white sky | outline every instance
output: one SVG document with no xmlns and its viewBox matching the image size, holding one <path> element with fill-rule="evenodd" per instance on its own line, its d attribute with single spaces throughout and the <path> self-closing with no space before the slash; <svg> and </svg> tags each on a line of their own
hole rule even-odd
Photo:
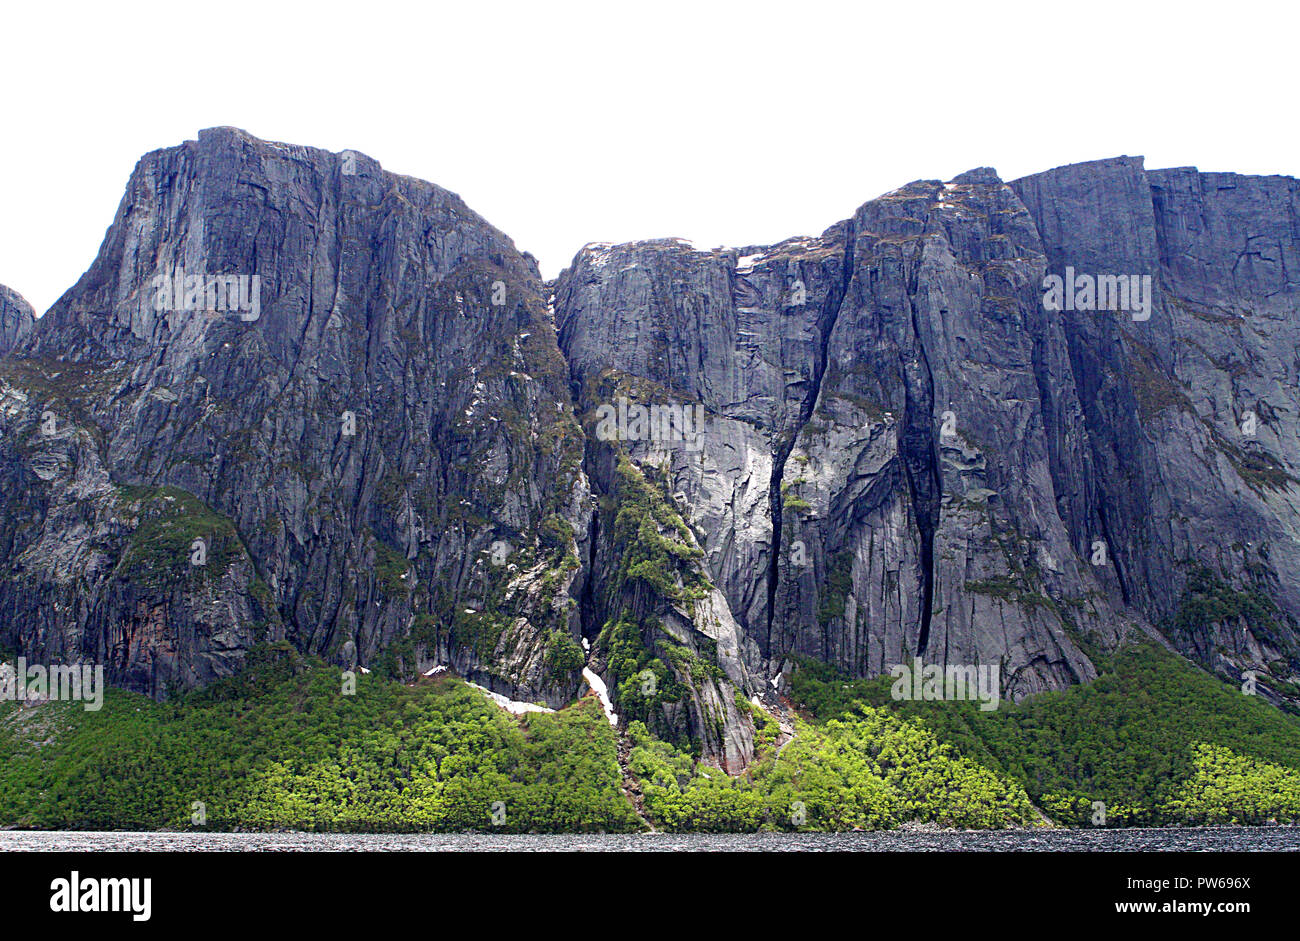
<svg viewBox="0 0 1300 941">
<path fill-rule="evenodd" d="M 1300 175 L 1295 115 L 1297 8 L 1295 3 L 989 2 L 693 2 L 490 3 L 350 2 L 66 3 L 9 1 L 0 11 L 0 281 L 23 293 L 41 313 L 90 265 L 139 155 L 195 137 L 199 128 L 234 124 L 262 138 L 370 154 L 388 169 L 424 178 L 451 189 L 540 260 L 545 276 L 554 276 L 585 242 L 680 236 L 701 246 L 761 244 L 820 231 L 872 197 L 918 178 L 948 178 L 975 166 L 993 165 L 1007 179 L 1067 163 L 1121 154 L 1144 154 L 1149 167 L 1193 165 L 1209 170 Z"/>
</svg>

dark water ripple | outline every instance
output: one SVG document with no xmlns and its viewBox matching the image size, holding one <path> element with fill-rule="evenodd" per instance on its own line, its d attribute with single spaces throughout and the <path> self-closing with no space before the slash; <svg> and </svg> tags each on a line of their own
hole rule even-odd
<svg viewBox="0 0 1300 941">
<path fill-rule="evenodd" d="M 1029 852 L 1218 851 L 1300 851 L 1300 827 L 1180 828 L 1104 830 L 1003 831 L 900 831 L 834 834 L 659 834 L 605 835 L 377 834 L 0 831 L 0 851 L 68 852 L 117 851 L 422 851 L 607 852 L 630 851 L 684 852 L 699 851 L 788 852 L 896 851 L 907 852 L 995 851 Z"/>
</svg>

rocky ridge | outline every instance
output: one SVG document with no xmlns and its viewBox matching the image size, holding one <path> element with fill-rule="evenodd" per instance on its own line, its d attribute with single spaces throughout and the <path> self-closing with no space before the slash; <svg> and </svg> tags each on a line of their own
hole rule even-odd
<svg viewBox="0 0 1300 941">
<path fill-rule="evenodd" d="M 901 662 L 997 666 L 1007 699 L 1092 679 L 1095 656 L 1142 632 L 1233 682 L 1254 671 L 1262 694 L 1283 705 L 1298 696 L 1297 476 L 1300 454 L 1296 320 L 1300 210 L 1295 179 L 1145 170 L 1139 157 L 1077 164 L 1007 183 L 986 168 L 885 193 L 821 234 L 766 246 L 702 251 L 678 239 L 585 247 L 555 282 L 543 283 L 535 261 L 444 189 L 385 171 L 367 156 L 270 143 L 222 127 L 141 159 L 94 265 L 33 327 L 5 301 L 0 364 L 0 641 L 35 658 L 103 661 L 111 681 L 160 696 L 236 671 L 253 644 L 285 642 L 340 663 L 409 676 L 443 664 L 511 698 L 560 706 L 582 690 L 584 665 L 606 679 L 617 712 L 736 771 L 754 749 L 748 700 L 775 694 L 800 656 L 830 662 L 851 676 L 874 676 Z M 1045 302 L 1046 275 L 1134 278 L 1121 310 Z"/>
<path fill-rule="evenodd" d="M 35 316 L 32 307 L 21 295 L 4 285 L 0 285 L 0 356 L 8 352 L 30 331 L 35 322 Z"/>
</svg>

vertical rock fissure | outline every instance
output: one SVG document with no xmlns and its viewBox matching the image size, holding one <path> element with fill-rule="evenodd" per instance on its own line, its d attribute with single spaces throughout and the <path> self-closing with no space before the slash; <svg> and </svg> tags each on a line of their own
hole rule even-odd
<svg viewBox="0 0 1300 941">
<path fill-rule="evenodd" d="M 1131 601 L 1120 558 L 1116 551 L 1118 544 L 1112 540 L 1109 528 L 1106 521 L 1106 513 L 1099 508 L 1097 515 L 1104 543 L 1110 556 L 1110 561 L 1114 567 L 1124 605 L 1130 605 Z"/>
<path fill-rule="evenodd" d="M 920 541 L 921 606 L 916 655 L 923 656 L 928 648 L 932 615 L 934 584 L 934 545 L 942 494 L 942 483 L 935 436 L 933 413 L 934 381 L 918 322 L 915 306 L 911 313 L 916 355 L 912 362 L 903 362 L 905 401 L 904 428 L 900 448 Z"/>
<path fill-rule="evenodd" d="M 783 442 L 774 455 L 772 472 L 769 485 L 769 496 L 772 525 L 772 547 L 767 580 L 767 649 L 771 651 L 772 635 L 780 568 L 779 564 L 782 548 L 782 499 L 781 492 L 785 463 L 793 447 L 795 436 L 791 436 L 788 443 Z"/>
<path fill-rule="evenodd" d="M 773 628 L 780 575 L 780 561 L 782 549 L 783 505 L 782 489 L 785 466 L 803 429 L 810 421 L 818 403 L 821 386 L 829 356 L 830 339 L 847 296 L 854 265 L 854 224 L 850 219 L 846 224 L 843 266 L 838 294 L 825 305 L 830 314 L 821 316 L 818 325 L 820 332 L 818 354 L 813 366 L 810 388 L 801 409 L 796 425 L 787 438 L 782 438 L 773 454 L 773 466 L 769 486 L 770 511 L 772 520 L 772 548 L 767 581 L 767 650 L 771 650 Z"/>
<path fill-rule="evenodd" d="M 580 593 L 579 602 L 579 624 L 581 636 L 594 641 L 602 626 L 601 620 L 596 611 L 595 592 L 594 587 L 600 529 L 600 511 L 598 506 L 593 509 L 588 535 L 589 543 L 586 564 L 587 568 Z M 584 450 L 589 442 L 584 434 Z"/>
</svg>

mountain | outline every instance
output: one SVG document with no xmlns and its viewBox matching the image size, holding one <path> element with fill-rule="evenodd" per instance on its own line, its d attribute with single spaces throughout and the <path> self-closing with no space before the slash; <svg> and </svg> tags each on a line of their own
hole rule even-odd
<svg viewBox="0 0 1300 941">
<path fill-rule="evenodd" d="M 32 327 L 35 322 L 34 312 L 31 306 L 21 295 L 4 285 L 0 285 L 0 356 L 14 347 L 18 342 Z"/>
<path fill-rule="evenodd" d="M 0 642 L 32 659 L 103 662 L 111 682 L 158 698 L 235 674 L 258 644 L 283 642 L 337 664 L 405 678 L 441 665 L 510 698 L 562 706 L 584 689 L 584 667 L 604 678 L 618 715 L 733 772 L 752 761 L 757 731 L 749 700 L 779 701 L 798 663 L 820 660 L 851 677 L 875 677 L 897 664 L 997 665 L 1001 696 L 1013 700 L 1095 679 L 1098 657 L 1139 636 L 1173 648 L 1234 684 L 1254 670 L 1261 696 L 1290 709 L 1300 700 L 1297 383 L 1300 210 L 1296 179 L 1145 169 L 1140 157 L 1088 162 L 1005 183 L 989 168 L 887 192 L 820 234 L 771 245 L 701 251 L 678 239 L 584 247 L 554 282 L 543 282 L 535 261 L 445 189 L 387 172 L 368 156 L 264 142 L 221 127 L 142 158 L 91 269 L 0 360 Z"/>
<path fill-rule="evenodd" d="M 468 675 L 492 669 L 525 695 L 566 698 L 578 690 L 577 670 L 551 668 L 550 637 L 569 631 L 574 525 L 582 525 L 581 438 L 567 403 L 566 370 L 554 340 L 536 265 L 453 195 L 430 184 L 386 173 L 367 158 L 262 142 L 231 129 L 215 129 L 180 147 L 150 153 L 139 162 L 96 261 L 5 363 L 6 394 L 15 404 L 4 438 L 6 576 L 0 589 L 13 644 L 46 657 L 102 661 L 114 682 L 157 695 L 234 672 L 253 643 L 283 639 L 347 665 L 370 664 L 403 640 L 402 669 L 449 661 Z M 244 276 L 246 286 L 224 298 L 209 290 L 222 275 Z M 511 542 L 508 565 L 488 561 L 493 540 Z M 191 565 L 192 545 L 205 539 L 206 564 Z"/>
</svg>

